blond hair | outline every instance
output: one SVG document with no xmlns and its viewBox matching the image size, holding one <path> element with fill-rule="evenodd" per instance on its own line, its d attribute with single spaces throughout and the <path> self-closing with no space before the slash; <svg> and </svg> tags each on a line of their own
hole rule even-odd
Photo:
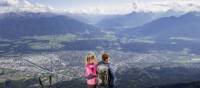
<svg viewBox="0 0 200 88">
<path fill-rule="evenodd" d="M 90 63 L 91 60 L 94 60 L 94 62 L 92 63 L 97 64 L 97 62 L 96 55 L 94 53 L 91 53 L 87 54 L 87 55 L 85 59 L 85 63 L 86 65 Z"/>
</svg>

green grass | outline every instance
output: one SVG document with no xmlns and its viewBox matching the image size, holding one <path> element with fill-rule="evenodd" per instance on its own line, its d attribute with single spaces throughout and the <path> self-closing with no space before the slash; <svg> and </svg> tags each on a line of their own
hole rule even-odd
<svg viewBox="0 0 200 88">
<path fill-rule="evenodd" d="M 8 77 L 10 78 L 8 79 L 13 81 L 22 80 L 26 80 L 34 78 L 32 77 L 19 77 L 15 76 L 17 77 Z M 2 79 L 1 77 L 0 82 L 0 83 L 5 82 L 7 80 L 9 80 L 7 79 Z"/>
<path fill-rule="evenodd" d="M 16 40 L 18 41 L 14 42 L 14 44 L 26 44 L 32 41 L 28 40 Z"/>
<path fill-rule="evenodd" d="M 37 36 L 33 36 L 21 37 L 24 39 L 31 39 L 40 40 L 52 42 L 59 42 L 57 43 L 64 42 L 69 42 L 74 40 L 78 38 L 78 36 L 73 34 L 66 34 L 64 35 L 51 35 Z"/>
<path fill-rule="evenodd" d="M 21 37 L 24 39 L 32 39 L 40 41 L 48 41 L 46 42 L 40 42 L 28 43 L 28 45 L 30 48 L 38 50 L 43 49 L 59 49 L 64 47 L 65 46 L 61 43 L 66 42 L 70 42 L 77 39 L 79 37 L 76 35 L 70 34 L 67 34 L 63 35 L 49 35 L 39 36 L 35 36 Z"/>
<path fill-rule="evenodd" d="M 11 40 L 3 38 L 0 37 L 0 41 L 6 42 L 10 42 Z"/>
<path fill-rule="evenodd" d="M 0 47 L 5 47 L 10 46 L 10 44 L 0 44 Z"/>
<path fill-rule="evenodd" d="M 17 72 L 16 71 L 15 69 L 4 68 L 0 68 L 0 73 L 4 72 L 5 73 Z"/>
<path fill-rule="evenodd" d="M 64 45 L 56 42 L 51 42 L 45 43 L 41 42 L 37 42 L 35 43 L 29 43 L 28 45 L 30 48 L 38 50 L 43 49 L 59 49 L 64 47 Z"/>
<path fill-rule="evenodd" d="M 3 75 L 5 75 L 11 73 L 15 73 L 17 71 L 13 69 L 4 68 L 0 68 L 0 76 L 1 78 L 0 79 L 0 83 L 4 82 L 9 78 L 2 78 L 1 76 Z"/>
<path fill-rule="evenodd" d="M 11 82 L 11 86 L 15 87 L 16 88 L 28 88 L 29 85 L 30 86 L 37 84 L 38 84 L 37 79 L 36 79 L 32 77 L 16 77 L 14 78 L 9 78 L 9 79 Z M 1 83 L 0 81 L 0 86 L 1 88 L 4 87 L 4 84 L 7 79 L 0 79 Z M 27 85 L 28 80 L 30 83 L 29 82 L 28 86 Z"/>
<path fill-rule="evenodd" d="M 113 34 L 106 34 L 108 35 L 104 35 L 103 38 L 110 41 L 116 41 L 117 39 L 115 35 Z"/>
</svg>

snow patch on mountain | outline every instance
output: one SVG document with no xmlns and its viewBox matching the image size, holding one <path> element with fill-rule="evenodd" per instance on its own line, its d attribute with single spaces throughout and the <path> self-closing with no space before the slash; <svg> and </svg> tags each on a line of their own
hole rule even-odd
<svg viewBox="0 0 200 88">
<path fill-rule="evenodd" d="M 47 6 L 40 4 L 33 4 L 26 0 L 0 0 L 0 13 L 13 12 L 21 12 L 25 11 L 32 12 L 49 12 L 54 10 L 55 9 L 49 6 Z"/>
</svg>

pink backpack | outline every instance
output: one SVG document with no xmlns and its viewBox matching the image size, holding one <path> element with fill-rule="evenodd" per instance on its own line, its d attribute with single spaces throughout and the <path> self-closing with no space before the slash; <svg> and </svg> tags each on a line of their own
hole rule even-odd
<svg viewBox="0 0 200 88">
<path fill-rule="evenodd" d="M 86 67 L 86 71 L 85 76 L 87 79 L 87 84 L 90 85 L 96 85 L 97 83 L 97 65 L 93 64 L 87 64 Z"/>
</svg>

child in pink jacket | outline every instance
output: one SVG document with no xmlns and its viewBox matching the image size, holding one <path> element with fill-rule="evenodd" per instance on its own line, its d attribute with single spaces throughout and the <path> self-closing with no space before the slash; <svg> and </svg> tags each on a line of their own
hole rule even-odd
<svg viewBox="0 0 200 88">
<path fill-rule="evenodd" d="M 96 56 L 93 54 L 89 54 L 86 56 L 86 60 L 85 75 L 84 76 L 86 77 L 87 83 L 88 88 L 96 88 L 97 84 L 97 63 Z"/>
</svg>

